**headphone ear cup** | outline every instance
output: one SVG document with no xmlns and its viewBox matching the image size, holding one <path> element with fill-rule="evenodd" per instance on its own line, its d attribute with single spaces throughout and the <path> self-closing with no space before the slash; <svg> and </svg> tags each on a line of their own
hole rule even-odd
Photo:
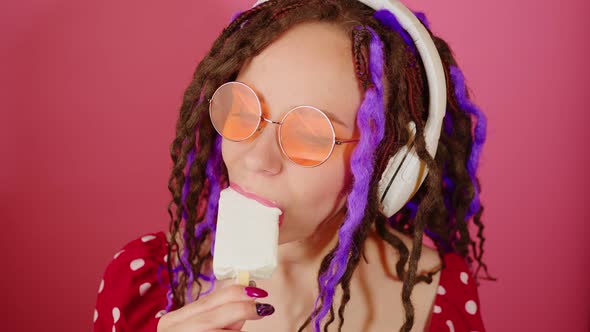
<svg viewBox="0 0 590 332">
<path fill-rule="evenodd" d="M 415 150 L 414 144 L 414 140 L 416 132 L 416 127 L 414 122 L 410 122 L 408 130 L 410 134 L 410 138 L 407 145 L 403 146 L 396 154 L 391 157 L 386 168 L 382 174 L 381 178 L 378 185 L 378 196 L 382 213 L 388 218 L 400 210 L 413 196 L 418 190 L 426 177 L 428 170 L 425 163 L 420 159 Z"/>
</svg>

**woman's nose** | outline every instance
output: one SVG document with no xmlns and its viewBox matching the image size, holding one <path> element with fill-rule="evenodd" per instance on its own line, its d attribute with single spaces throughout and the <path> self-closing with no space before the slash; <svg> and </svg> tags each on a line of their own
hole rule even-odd
<svg viewBox="0 0 590 332">
<path fill-rule="evenodd" d="M 282 169 L 284 160 L 281 151 L 278 140 L 276 124 L 270 123 L 263 123 L 260 131 L 256 133 L 254 139 L 249 143 L 250 147 L 244 157 L 245 159 L 245 167 L 250 171 L 262 174 L 263 175 L 277 175 Z"/>
</svg>

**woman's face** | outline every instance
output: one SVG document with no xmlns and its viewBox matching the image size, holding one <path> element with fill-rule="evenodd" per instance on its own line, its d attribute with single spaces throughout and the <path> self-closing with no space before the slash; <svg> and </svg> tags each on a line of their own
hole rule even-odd
<svg viewBox="0 0 590 332">
<path fill-rule="evenodd" d="M 311 105 L 325 112 L 331 118 L 337 138 L 358 138 L 356 127 L 356 114 L 361 102 L 362 93 L 354 73 L 350 37 L 338 27 L 325 23 L 314 22 L 301 24 L 290 29 L 258 55 L 243 65 L 236 80 L 245 83 L 253 89 L 260 99 L 265 117 L 278 122 L 286 112 L 299 105 Z M 238 142 L 223 140 L 222 147 L 223 159 L 227 167 L 230 181 L 245 190 L 277 203 L 284 213 L 279 239 L 280 243 L 299 241 L 309 237 L 317 231 L 319 226 L 331 220 L 335 222 L 341 221 L 351 179 L 349 163 L 351 154 L 357 143 L 351 143 L 335 146 L 331 157 L 320 166 L 307 168 L 294 164 L 283 155 L 278 141 L 277 126 L 268 124 L 262 131 L 246 141 Z"/>
</svg>

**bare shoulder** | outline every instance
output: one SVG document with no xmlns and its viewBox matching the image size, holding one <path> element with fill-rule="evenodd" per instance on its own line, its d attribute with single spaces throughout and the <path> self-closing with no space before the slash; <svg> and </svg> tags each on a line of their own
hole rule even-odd
<svg viewBox="0 0 590 332">
<path fill-rule="evenodd" d="M 379 236 L 374 230 L 369 235 L 366 242 L 365 251 L 368 259 L 379 260 L 383 268 L 395 279 L 399 280 L 396 272 L 396 266 L 400 258 L 399 252 L 393 247 Z M 438 270 L 442 265 L 442 261 L 436 249 L 430 247 L 422 244 L 420 257 L 418 261 L 417 274 L 425 274 L 429 272 Z M 410 236 L 391 228 L 387 230 L 401 240 L 408 250 L 408 254 L 412 253 L 413 245 L 413 240 Z M 405 266 L 406 270 L 409 265 L 409 258 Z"/>
<path fill-rule="evenodd" d="M 409 257 L 404 267 L 399 266 L 400 256 L 398 249 L 390 244 L 372 229 L 368 236 L 363 249 L 366 259 L 361 259 L 352 285 L 355 297 L 351 298 L 351 306 L 355 307 L 356 318 L 347 319 L 348 324 L 356 320 L 356 326 L 349 331 L 373 331 L 398 330 L 406 319 L 404 305 L 401 295 L 403 291 L 403 284 L 398 271 L 407 271 L 409 267 Z M 442 262 L 436 249 L 423 245 L 417 265 L 417 276 L 433 272 L 430 282 L 423 280 L 415 284 L 411 292 L 411 300 L 414 310 L 414 326 L 411 331 L 425 331 L 432 311 L 440 279 Z M 388 227 L 388 231 L 397 239 L 391 239 L 403 243 L 410 255 L 413 247 L 413 238 Z"/>
</svg>

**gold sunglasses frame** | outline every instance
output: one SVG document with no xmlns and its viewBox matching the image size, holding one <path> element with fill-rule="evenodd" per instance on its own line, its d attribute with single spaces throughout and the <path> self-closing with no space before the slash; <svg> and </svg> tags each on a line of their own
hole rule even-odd
<svg viewBox="0 0 590 332">
<path fill-rule="evenodd" d="M 216 89 L 211 98 L 208 98 L 209 106 L 209 115 L 212 124 L 217 133 L 225 139 L 234 142 L 240 142 L 248 140 L 257 132 L 261 131 L 265 127 L 261 125 L 263 121 L 270 124 L 278 125 L 278 143 L 283 154 L 288 160 L 297 165 L 302 167 L 309 168 L 318 167 L 327 161 L 331 156 L 336 145 L 340 145 L 348 143 L 358 142 L 361 139 L 345 139 L 337 138 L 333 124 L 329 117 L 321 110 L 311 105 L 302 105 L 294 107 L 284 114 L 279 122 L 273 121 L 270 119 L 264 117 L 262 113 L 262 108 L 259 97 L 253 89 L 243 82 L 235 81 L 231 81 L 223 84 Z M 310 108 L 320 113 L 329 123 L 332 134 L 332 145 L 329 153 L 320 163 L 309 166 L 298 163 L 290 158 L 283 146 L 281 136 L 281 129 L 285 119 L 294 111 L 300 108 Z M 249 90 L 255 97 L 258 105 L 259 117 L 257 126 L 246 138 L 239 140 L 235 140 L 225 137 L 217 128 L 213 122 L 212 111 L 212 101 L 220 90 L 220 89 L 229 84 L 238 84 L 243 86 Z"/>
</svg>

